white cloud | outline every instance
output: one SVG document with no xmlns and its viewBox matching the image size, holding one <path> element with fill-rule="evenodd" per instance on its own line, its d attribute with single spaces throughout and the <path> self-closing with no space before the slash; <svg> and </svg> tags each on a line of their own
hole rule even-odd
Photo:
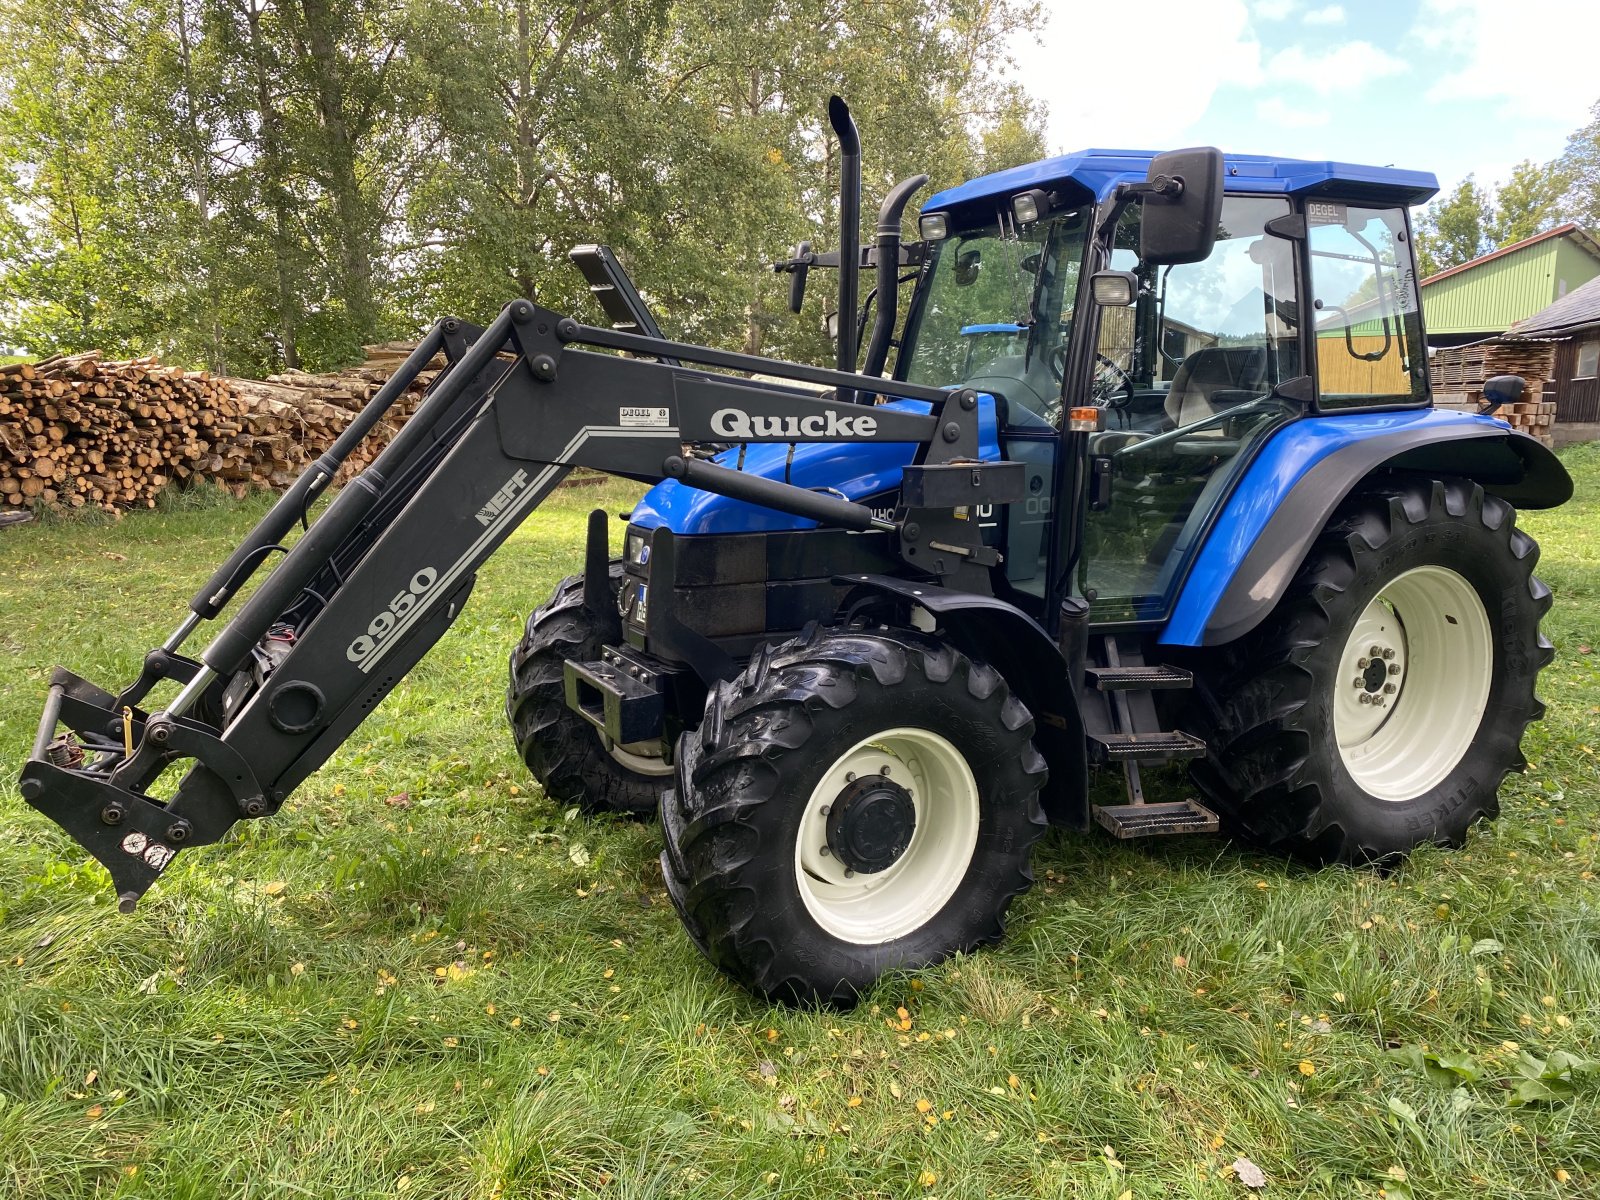
<svg viewBox="0 0 1600 1200">
<path fill-rule="evenodd" d="M 1250 28 L 1250 15 L 1243 0 L 1215 0 L 1203 5 L 1190 0 L 1145 0 L 1138 10 L 1138 62 L 1182 68 L 1180 86 L 1157 85 L 1138 77 L 1127 56 L 1108 51 L 1085 53 L 1085 47 L 1105 48 L 1131 44 L 1128 10 L 1120 5 L 1058 6 L 1038 45 L 1020 37 L 1010 46 L 1026 88 L 1048 106 L 1046 138 L 1050 154 L 1110 143 L 1123 146 L 1173 146 L 1186 144 L 1185 137 L 1206 112 L 1218 87 L 1225 83 L 1253 87 L 1261 80 L 1261 50 Z"/>
<path fill-rule="evenodd" d="M 1303 86 L 1323 96 L 1332 96 L 1338 93 L 1349 94 L 1378 79 L 1406 72 L 1408 64 L 1363 40 L 1339 44 L 1326 51 L 1308 51 L 1299 45 L 1291 46 L 1271 56 L 1265 64 L 1264 73 L 1268 83 Z"/>
<path fill-rule="evenodd" d="M 1256 17 L 1261 20 L 1270 21 L 1282 20 L 1288 17 L 1294 10 L 1296 6 L 1295 0 L 1257 0 L 1253 10 Z"/>
<path fill-rule="evenodd" d="M 1346 12 L 1342 5 L 1336 4 L 1331 4 L 1325 7 L 1308 11 L 1302 19 L 1305 25 L 1315 26 L 1344 24 L 1346 18 Z"/>
<path fill-rule="evenodd" d="M 1261 120 L 1284 128 L 1301 129 L 1320 127 L 1330 124 L 1332 114 L 1327 110 L 1306 109 L 1294 108 L 1277 95 L 1257 103 L 1255 110 L 1257 117 Z"/>
<path fill-rule="evenodd" d="M 1424 0 L 1414 32 L 1419 43 L 1455 66 L 1428 89 L 1424 98 L 1434 102 L 1498 99 L 1509 115 L 1566 123 L 1569 129 L 1580 125 L 1600 94 L 1594 68 L 1596 35 L 1600 24 L 1591 5 L 1570 0 L 1519 0 L 1515 5 L 1499 0 Z"/>
</svg>

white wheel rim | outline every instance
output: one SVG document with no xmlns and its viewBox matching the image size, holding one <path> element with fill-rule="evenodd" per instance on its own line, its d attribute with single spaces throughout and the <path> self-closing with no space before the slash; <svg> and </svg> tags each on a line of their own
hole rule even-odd
<svg viewBox="0 0 1600 1200">
<path fill-rule="evenodd" d="M 613 743 L 608 749 L 610 756 L 620 765 L 637 774 L 652 777 L 661 777 L 673 775 L 674 769 L 659 753 L 653 754 L 641 753 L 629 750 L 620 744 Z"/>
<path fill-rule="evenodd" d="M 900 726 L 862 740 L 838 757 L 828 768 L 809 797 L 800 821 L 795 853 L 795 872 L 799 893 L 809 913 L 825 931 L 845 941 L 865 945 L 886 943 L 921 928 L 946 905 L 964 878 L 977 846 L 980 806 L 977 784 L 964 756 L 945 737 L 922 729 Z M 906 848 L 890 866 L 873 873 L 850 872 L 828 845 L 828 810 L 851 780 L 885 773 L 910 793 L 916 824 Z"/>
<path fill-rule="evenodd" d="M 1334 730 L 1342 760 L 1352 779 L 1370 795 L 1394 803 L 1414 799 L 1439 785 L 1461 760 L 1476 737 L 1487 703 L 1494 666 L 1494 647 L 1489 618 L 1478 593 L 1462 575 L 1441 566 L 1425 566 L 1406 571 L 1387 584 L 1360 615 L 1342 653 L 1335 685 Z"/>
</svg>

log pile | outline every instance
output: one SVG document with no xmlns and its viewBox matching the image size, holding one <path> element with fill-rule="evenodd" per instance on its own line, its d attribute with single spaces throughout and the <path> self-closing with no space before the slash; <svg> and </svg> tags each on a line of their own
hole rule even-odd
<svg viewBox="0 0 1600 1200">
<path fill-rule="evenodd" d="M 160 489 L 204 477 L 240 495 L 255 487 L 282 488 L 329 445 L 387 378 L 387 370 L 369 365 L 331 376 L 289 372 L 262 382 L 227 378 L 165 366 L 152 357 L 108 362 L 92 352 L 0 367 L 0 505 L 62 509 L 96 506 L 112 512 L 155 505 Z M 431 374 L 427 373 L 348 460 L 342 477 L 363 468 L 410 414 Z"/>
<path fill-rule="evenodd" d="M 1519 375 L 1527 382 L 1522 401 L 1501 407 L 1493 414 L 1548 445 L 1552 445 L 1556 407 L 1553 382 L 1555 351 L 1554 342 L 1499 339 L 1470 345 L 1437 350 L 1430 358 L 1430 376 L 1436 407 L 1477 412 L 1484 404 L 1483 388 L 1486 380 L 1497 375 Z"/>
</svg>

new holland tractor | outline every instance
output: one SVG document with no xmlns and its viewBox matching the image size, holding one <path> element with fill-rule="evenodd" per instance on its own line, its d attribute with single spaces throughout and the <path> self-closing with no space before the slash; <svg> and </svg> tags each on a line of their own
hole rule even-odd
<svg viewBox="0 0 1600 1200">
<path fill-rule="evenodd" d="M 1090 150 L 987 176 L 934 195 L 920 209 L 918 241 L 901 244 L 902 212 L 925 179 L 906 180 L 884 200 L 874 246 L 859 243 L 859 141 L 838 99 L 829 108 L 843 151 L 840 248 L 780 262 L 798 311 L 810 270 L 838 269 L 833 370 L 669 341 L 603 246 L 573 252 L 614 327 L 598 328 L 517 299 L 486 328 L 440 320 L 389 383 L 190 600 L 188 617 L 115 695 L 57 667 L 20 791 L 105 865 L 127 911 L 180 852 L 274 813 L 435 643 L 466 603 L 478 568 L 575 465 L 655 485 L 627 515 L 616 560 L 611 514 L 592 513 L 583 568 L 533 613 L 512 658 L 507 710 L 520 754 L 551 798 L 595 812 L 661 813 L 665 883 L 692 939 L 718 967 L 757 992 L 791 1001 L 848 1001 L 879 976 L 997 940 L 1047 822 L 1125 837 L 1214 831 L 1317 863 L 1389 861 L 1420 844 L 1457 845 L 1486 816 L 1540 706 L 1534 684 L 1551 651 L 1538 626 L 1551 600 L 1513 510 L 1561 505 L 1572 482 L 1550 451 L 1492 416 L 1432 408 L 1408 209 L 1436 192 L 1431 174 L 1187 149 L 1165 154 Z M 283 543 L 356 445 L 438 353 L 449 360 L 412 418 L 285 551 Z M 1198 800 L 1147 802 L 1141 769 L 1187 759 Z M 182 649 L 277 551 L 284 554 L 198 655 Z M 1090 769 L 1121 771 L 1126 802 L 1090 804 Z M 1523 382 L 1504 376 L 1486 386 L 1487 408 L 1517 398 Z M 863 269 L 876 274 L 867 309 L 857 302 Z"/>
</svg>

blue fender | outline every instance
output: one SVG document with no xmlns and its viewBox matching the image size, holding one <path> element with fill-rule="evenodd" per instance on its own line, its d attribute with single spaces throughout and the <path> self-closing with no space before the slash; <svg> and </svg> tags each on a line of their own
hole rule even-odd
<svg viewBox="0 0 1600 1200">
<path fill-rule="evenodd" d="M 793 448 L 793 460 L 788 465 L 788 482 L 807 489 L 832 489 L 857 502 L 900 489 L 903 468 L 912 462 L 916 447 L 911 443 L 752 443 L 745 447 L 742 471 L 768 479 L 783 480 L 789 453 Z M 630 513 L 630 523 L 647 529 L 665 526 L 677 534 L 729 534 L 813 529 L 818 522 L 698 489 L 670 479 L 651 488 Z M 988 461 L 1000 459 L 995 401 L 991 395 L 981 394 L 978 407 L 980 457 Z M 926 415 L 930 406 L 923 402 L 899 399 L 881 407 Z M 714 461 L 725 467 L 739 467 L 740 449 L 736 447 L 718 454 Z"/>
<path fill-rule="evenodd" d="M 1229 643 L 1253 629 L 1272 611 L 1332 513 L 1357 484 L 1381 468 L 1473 478 L 1489 491 L 1525 508 L 1554 507 L 1572 495 L 1572 480 L 1558 459 L 1540 443 L 1490 416 L 1433 409 L 1320 415 L 1294 421 L 1271 434 L 1225 502 L 1195 558 L 1159 640 L 1167 645 L 1208 646 Z"/>
</svg>

